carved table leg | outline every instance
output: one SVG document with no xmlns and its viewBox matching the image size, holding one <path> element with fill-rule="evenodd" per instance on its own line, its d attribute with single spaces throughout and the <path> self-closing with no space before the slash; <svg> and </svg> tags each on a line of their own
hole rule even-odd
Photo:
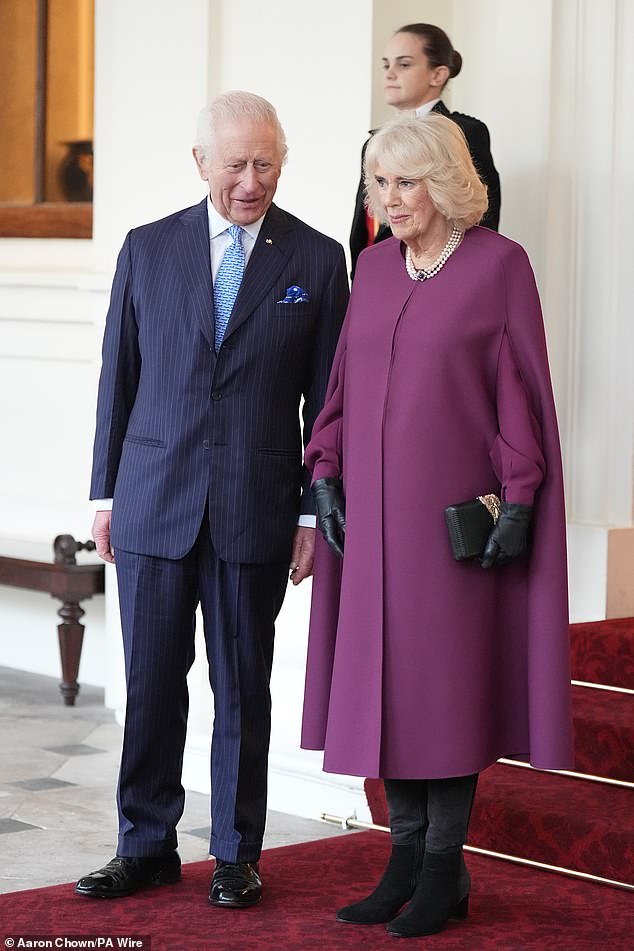
<svg viewBox="0 0 634 951">
<path fill-rule="evenodd" d="M 59 686 L 66 706 L 74 706 L 79 687 L 77 681 L 84 631 L 84 626 L 79 622 L 85 613 L 78 602 L 65 601 L 57 613 L 62 619 L 62 623 L 58 625 L 58 632 L 63 681 Z"/>
</svg>

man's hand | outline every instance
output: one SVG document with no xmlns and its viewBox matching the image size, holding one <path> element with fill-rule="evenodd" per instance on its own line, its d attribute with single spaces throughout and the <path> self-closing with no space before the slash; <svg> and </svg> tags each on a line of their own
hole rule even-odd
<svg viewBox="0 0 634 951">
<path fill-rule="evenodd" d="M 92 528 L 92 537 L 95 543 L 98 556 L 108 563 L 114 563 L 115 559 L 114 555 L 114 551 L 110 543 L 111 510 L 103 510 L 96 512 Z"/>
<path fill-rule="evenodd" d="M 295 531 L 293 542 L 290 569 L 290 579 L 293 585 L 298 585 L 303 579 L 312 576 L 315 545 L 315 529 L 303 526 L 298 526 Z"/>
</svg>

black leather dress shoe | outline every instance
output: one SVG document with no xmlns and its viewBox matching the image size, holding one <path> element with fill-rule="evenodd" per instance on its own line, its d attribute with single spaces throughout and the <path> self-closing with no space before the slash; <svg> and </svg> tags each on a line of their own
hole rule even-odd
<svg viewBox="0 0 634 951">
<path fill-rule="evenodd" d="M 163 856 L 147 858 L 115 857 L 104 867 L 80 879 L 75 886 L 76 894 L 99 898 L 115 898 L 128 896 L 143 888 L 175 883 L 181 880 L 181 863 L 177 851 L 172 851 Z"/>
<path fill-rule="evenodd" d="M 262 886 L 257 863 L 229 863 L 217 860 L 209 895 L 209 902 L 214 906 L 242 908 L 254 905 L 261 900 L 262 892 Z"/>
</svg>

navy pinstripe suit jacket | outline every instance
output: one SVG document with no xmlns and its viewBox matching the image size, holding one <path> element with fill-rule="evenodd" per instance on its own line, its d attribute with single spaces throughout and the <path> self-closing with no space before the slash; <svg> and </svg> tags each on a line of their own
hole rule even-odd
<svg viewBox="0 0 634 951">
<path fill-rule="evenodd" d="M 208 501 L 212 542 L 219 556 L 228 561 L 259 563 L 287 561 L 298 512 L 313 512 L 308 475 L 303 469 L 299 410 L 302 396 L 305 444 L 324 399 L 329 370 L 348 299 L 348 286 L 342 246 L 274 205 L 270 207 L 249 260 L 220 353 L 214 352 L 214 315 L 206 198 L 200 204 L 129 232 L 119 256 L 106 323 L 98 401 L 90 498 L 114 497 L 110 540 L 114 548 L 168 558 L 180 558 L 194 545 Z M 279 304 L 294 283 L 308 292 L 309 303 Z"/>
</svg>

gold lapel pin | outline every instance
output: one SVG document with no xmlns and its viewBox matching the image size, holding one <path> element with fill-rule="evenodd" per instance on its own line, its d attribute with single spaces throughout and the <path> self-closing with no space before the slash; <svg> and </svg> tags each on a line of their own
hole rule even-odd
<svg viewBox="0 0 634 951">
<path fill-rule="evenodd" d="M 265 243 L 271 245 L 273 244 L 272 239 L 268 238 L 266 240 L 265 238 Z"/>
</svg>

